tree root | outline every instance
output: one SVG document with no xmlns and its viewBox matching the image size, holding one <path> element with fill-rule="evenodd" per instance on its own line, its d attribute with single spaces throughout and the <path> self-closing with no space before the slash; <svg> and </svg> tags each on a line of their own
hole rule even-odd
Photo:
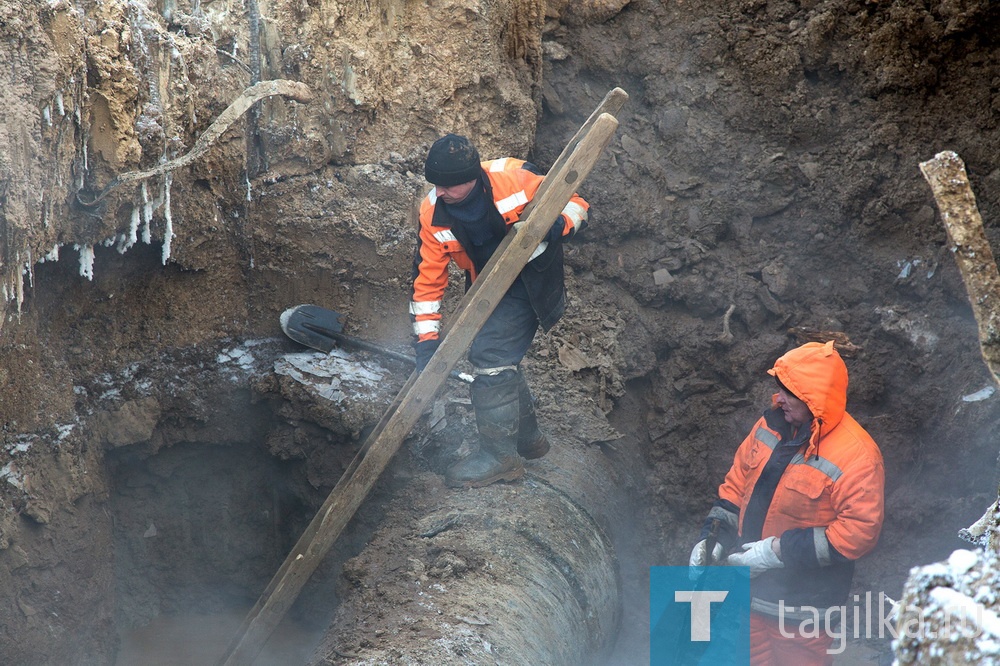
<svg viewBox="0 0 1000 666">
<path fill-rule="evenodd" d="M 243 91 L 218 117 L 197 140 L 193 148 L 185 155 L 147 170 L 129 172 L 119 175 L 100 192 L 93 200 L 84 201 L 77 192 L 77 199 L 81 205 L 88 207 L 94 206 L 107 196 L 113 190 L 128 183 L 143 180 L 187 166 L 203 155 L 216 140 L 240 117 L 253 107 L 259 101 L 270 96 L 279 95 L 304 103 L 312 101 L 314 95 L 306 84 L 288 80 L 279 79 L 259 82 Z"/>
</svg>

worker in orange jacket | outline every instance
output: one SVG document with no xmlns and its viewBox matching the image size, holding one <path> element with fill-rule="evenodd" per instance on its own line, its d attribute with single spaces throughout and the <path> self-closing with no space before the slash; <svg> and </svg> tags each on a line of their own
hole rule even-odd
<svg viewBox="0 0 1000 666">
<path fill-rule="evenodd" d="M 525 474 L 521 459 L 545 456 L 551 445 L 538 428 L 534 402 L 519 366 L 540 324 L 546 331 L 558 321 L 565 309 L 562 242 L 586 226 L 589 205 L 577 195 L 573 196 L 473 341 L 468 356 L 476 375 L 470 391 L 480 439 L 480 450 L 449 468 L 444 479 L 452 487 L 481 487 L 497 481 L 513 481 Z M 415 347 L 418 371 L 423 370 L 439 344 L 441 302 L 448 283 L 448 268 L 451 261 L 465 271 L 467 290 L 508 233 L 519 223 L 522 211 L 536 193 L 543 179 L 533 164 L 512 158 L 484 161 L 468 138 L 450 133 L 433 143 L 425 162 L 425 179 L 435 186 L 421 203 L 417 244 L 413 266 L 413 295 L 410 311 L 416 337 Z"/>
<path fill-rule="evenodd" d="M 811 342 L 785 353 L 769 371 L 779 385 L 770 410 L 766 411 L 737 450 L 734 462 L 727 474 L 689 561 L 692 567 L 720 563 L 750 567 L 751 579 L 751 665 L 803 666 L 833 664 L 833 656 L 827 652 L 839 627 L 814 626 L 812 621 L 818 617 L 821 625 L 840 616 L 826 609 L 843 606 L 849 596 L 855 561 L 874 549 L 881 529 L 884 511 L 884 469 L 880 450 L 869 434 L 846 412 L 847 368 L 832 344 Z M 708 536 L 713 523 L 722 528 L 710 553 Z"/>
</svg>

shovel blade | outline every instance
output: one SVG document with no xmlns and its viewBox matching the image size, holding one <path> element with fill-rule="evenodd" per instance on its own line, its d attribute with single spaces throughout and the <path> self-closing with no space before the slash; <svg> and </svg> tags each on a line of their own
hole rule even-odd
<svg viewBox="0 0 1000 666">
<path fill-rule="evenodd" d="M 343 315 L 332 310 L 309 304 L 303 304 L 285 310 L 280 317 L 280 321 L 283 332 L 291 339 L 310 348 L 327 353 L 337 347 L 337 338 L 343 331 Z"/>
</svg>

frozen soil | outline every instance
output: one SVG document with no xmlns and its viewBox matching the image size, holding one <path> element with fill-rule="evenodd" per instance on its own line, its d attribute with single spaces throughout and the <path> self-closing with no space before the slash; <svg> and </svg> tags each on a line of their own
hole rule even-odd
<svg viewBox="0 0 1000 666">
<path fill-rule="evenodd" d="M 348 404 L 318 401 L 273 364 L 299 348 L 281 337 L 277 317 L 288 306 L 311 301 L 346 314 L 350 333 L 406 351 L 413 205 L 426 190 L 420 164 L 430 140 L 450 129 L 477 138 L 484 156 L 521 155 L 546 168 L 607 90 L 619 85 L 630 94 L 616 138 L 580 191 L 592 205 L 591 226 L 567 251 L 569 312 L 554 330 L 538 338 L 526 363 L 543 424 L 564 451 L 638 451 L 640 472 L 615 481 L 632 501 L 632 523 L 613 529 L 624 587 L 623 635 L 640 644 L 648 566 L 682 563 L 735 448 L 771 396 L 765 369 L 790 346 L 828 331 L 851 341 L 849 410 L 879 441 L 887 465 L 887 517 L 879 547 L 857 567 L 856 588 L 899 596 L 909 567 L 944 559 L 963 543 L 955 535 L 996 498 L 998 397 L 967 401 L 991 382 L 980 358 L 974 322 L 930 193 L 916 166 L 944 148 L 965 159 L 991 241 L 998 241 L 1000 64 L 1000 7 L 981 1 L 744 0 L 551 3 L 439 0 L 425 13 L 398 2 L 272 2 L 263 7 L 262 76 L 305 81 L 318 96 L 312 105 L 270 99 L 173 181 L 105 191 L 115 175 L 179 156 L 249 82 L 247 20 L 241 2 L 5 2 L 0 9 L 8 116 L 0 125 L 8 149 L 0 159 L 0 245 L 7 310 L 0 335 L 3 447 L 0 451 L 0 587 L 13 602 L 0 609 L 0 661 L 7 663 L 111 663 L 122 632 L 169 613 L 219 611 L 251 604 L 409 372 L 385 363 L 378 386 L 353 387 Z M 437 473 L 472 444 L 471 416 L 463 386 L 447 388 L 437 418 L 421 422 L 292 614 L 319 636 L 336 616 L 366 605 L 373 615 L 414 602 L 404 585 L 369 586 L 381 570 L 439 579 L 478 569 L 477 557 L 449 559 L 413 531 L 445 492 Z M 414 629 L 383 626 L 349 632 L 317 638 L 316 663 L 337 663 L 386 642 L 401 654 L 417 654 L 433 636 L 417 622 Z M 150 243 L 125 247 L 131 224 L 147 200 L 155 200 Z M 454 608 L 464 633 L 486 631 L 470 609 Z M 889 648 L 878 641 L 854 647 L 875 659 Z M 169 220 L 174 234 L 166 262 L 162 244 Z M 620 646 L 606 660 L 634 664 Z M 537 471 L 558 475 L 558 455 Z M 483 499 L 519 490 L 513 485 L 483 493 Z M 80 276 L 93 250 L 92 279 Z"/>
</svg>

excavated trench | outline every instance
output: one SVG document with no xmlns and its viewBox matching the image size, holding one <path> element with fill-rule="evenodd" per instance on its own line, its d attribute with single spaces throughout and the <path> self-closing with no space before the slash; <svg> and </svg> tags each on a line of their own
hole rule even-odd
<svg viewBox="0 0 1000 666">
<path fill-rule="evenodd" d="M 247 605 L 248 597 L 284 556 L 309 512 L 293 485 L 298 464 L 280 461 L 266 452 L 261 441 L 214 446 L 210 444 L 177 444 L 150 456 L 128 449 L 108 457 L 109 476 L 113 480 L 108 508 L 114 528 L 115 624 L 123 639 L 115 663 L 212 663 L 219 658 Z M 263 663 L 303 663 L 310 648 L 308 628 L 290 620 L 275 638 L 275 645 L 262 654 Z"/>
<path fill-rule="evenodd" d="M 470 417 L 462 386 L 448 388 L 438 404 L 446 424 L 422 424 L 264 649 L 257 664 L 391 663 L 403 656 L 431 663 L 528 663 L 624 665 L 645 662 L 645 589 L 648 565 L 677 563 L 664 556 L 659 535 L 642 532 L 655 525 L 685 534 L 695 523 L 683 513 L 650 517 L 638 418 L 647 408 L 648 386 L 632 385 L 609 420 L 627 436 L 597 444 L 583 444 L 566 435 L 573 430 L 547 420 L 555 411 L 539 407 L 556 446 L 548 458 L 532 463 L 524 482 L 473 491 L 446 490 L 436 473 L 458 455 Z M 177 370 L 175 382 L 193 387 L 183 401 L 217 405 L 208 419 L 179 414 L 160 420 L 144 440 L 126 444 L 107 453 L 108 500 L 103 510 L 111 525 L 114 622 L 119 647 L 111 651 L 116 665 L 211 663 L 221 654 L 243 616 L 293 544 L 357 446 L 347 423 L 360 423 L 351 405 L 332 406 L 322 371 L 308 378 L 318 359 L 272 339 L 160 359 Z M 370 357 L 344 354 L 347 364 L 360 363 L 372 372 L 392 372 Z M 294 377 L 273 372 L 274 362 L 292 358 L 304 374 Z M 858 665 L 886 654 L 883 647 L 840 662 Z M 393 385 L 357 398 L 384 403 Z M 108 392 L 129 391 L 125 385 L 108 381 Z M 245 375 L 234 381 L 234 361 Z M 141 420 L 133 409 L 126 420 Z"/>
<path fill-rule="evenodd" d="M 325 663 L 316 654 L 351 654 L 348 644 L 358 628 L 329 623 L 334 614 L 354 624 L 374 579 L 387 599 L 363 631 L 373 638 L 404 629 L 429 640 L 419 651 L 428 660 L 445 664 L 454 653 L 473 660 L 496 658 L 512 663 L 606 663 L 620 629 L 624 588 L 635 594 L 635 581 L 623 581 L 619 560 L 632 561 L 634 553 L 618 550 L 636 539 L 630 528 L 641 456 L 627 438 L 605 446 L 585 446 L 554 436 L 555 451 L 542 463 L 533 463 L 523 483 L 468 492 L 444 490 L 435 472 L 458 454 L 443 442 L 469 425 L 460 386 L 442 397 L 454 420 L 428 445 L 419 427 L 415 441 L 423 443 L 417 455 L 405 450 L 376 494 L 366 503 L 255 662 L 262 664 Z M 185 400 L 209 400 L 234 413 L 213 415 L 207 423 L 179 416 L 158 422 L 146 441 L 120 446 L 105 457 L 110 492 L 106 508 L 112 528 L 114 627 L 120 639 L 115 665 L 212 663 L 220 657 L 242 618 L 312 516 L 332 477 L 315 488 L 316 467 L 343 468 L 358 442 L 298 417 L 313 410 L 336 415 L 321 355 L 291 352 L 272 341 L 223 349 L 216 358 L 240 357 L 250 386 L 232 383 L 225 395 L 211 376 L 227 374 L 226 363 L 213 368 L 200 363 L 190 378 L 191 358 L 163 359 L 164 364 L 186 367 L 175 379 L 200 387 Z M 319 438 L 328 451 L 289 456 L 288 441 L 313 446 Z M 401 549 L 398 534 L 386 531 L 385 524 L 401 525 L 408 534 Z M 390 640 L 386 655 L 370 654 L 365 658 L 389 661 L 397 649 Z M 389 371 L 369 358 L 360 360 L 370 372 Z M 299 372 L 282 375 L 290 359 Z M 440 620 L 425 617 L 438 604 Z M 358 400 L 386 398 L 385 390 Z M 238 432 L 218 433 L 241 421 Z M 298 394 L 298 405 L 280 394 Z M 410 598 L 396 601 L 397 591 Z"/>
<path fill-rule="evenodd" d="M 160 423 L 152 430 L 150 440 L 111 450 L 105 460 L 110 489 L 107 508 L 113 528 L 114 623 L 121 640 L 115 663 L 213 663 L 225 648 L 226 635 L 233 632 L 253 596 L 287 552 L 310 514 L 295 480 L 302 478 L 302 462 L 281 460 L 268 453 L 263 439 L 278 421 L 269 409 L 247 404 L 248 387 L 232 387 L 232 395 L 192 395 L 193 400 L 211 400 L 228 409 L 243 406 L 242 414 L 234 417 L 254 422 L 236 437 L 213 442 L 214 428 L 182 418 L 180 424 Z M 308 630 L 293 620 L 284 626 L 275 643 L 281 646 L 264 653 L 265 663 L 293 663 L 306 658 Z M 281 642 L 282 634 L 297 636 L 295 643 Z M 150 442 L 172 442 L 157 450 Z M 179 374 L 180 382 L 200 380 Z"/>
<path fill-rule="evenodd" d="M 69 609 L 85 594 L 96 613 L 91 619 L 76 613 L 59 640 L 50 642 L 43 664 L 77 650 L 73 632 L 101 623 L 78 653 L 82 663 L 210 663 L 228 644 L 236 628 L 403 382 L 408 370 L 367 354 L 344 351 L 328 356 L 305 351 L 285 338 L 227 339 L 189 346 L 171 346 L 100 362 L 101 348 L 114 349 L 124 338 L 149 336 L 143 321 L 121 316 L 123 307 L 175 325 L 178 342 L 193 329 L 179 314 L 205 291 L 204 274 L 180 272 L 172 277 L 187 285 L 178 291 L 164 285 L 172 269 L 158 269 L 159 248 L 152 246 L 124 254 L 98 247 L 94 282 L 80 280 L 74 255 L 38 266 L 34 277 L 40 292 L 24 320 L 46 322 L 33 344 L 45 349 L 82 336 L 95 342 L 65 357 L 26 358 L 28 368 L 63 378 L 81 421 L 56 432 L 50 445 L 58 468 L 80 469 L 80 490 L 60 478 L 53 484 L 79 494 L 69 515 L 31 498 L 52 496 L 38 485 L 31 489 L 24 512 L 42 525 L 24 531 L 14 552 L 32 545 L 30 535 L 58 534 L 48 548 L 56 554 L 42 576 L 55 576 Z M 555 451 L 531 467 L 524 483 L 468 492 L 445 489 L 439 473 L 473 445 L 475 429 L 464 383 L 447 387 L 336 544 L 262 654 L 262 663 L 322 663 L 332 655 L 376 651 L 386 638 L 403 634 L 408 641 L 388 640 L 390 654 L 425 651 L 434 664 L 496 654 L 520 663 L 604 663 L 618 634 L 624 607 L 623 592 L 637 583 L 623 578 L 620 563 L 628 558 L 637 486 L 642 485 L 641 455 L 634 441 L 622 438 L 593 406 L 583 385 L 570 382 L 557 394 L 543 364 L 527 363 L 540 395 L 539 412 Z M 17 592 L 30 634 L 36 624 L 39 588 Z M 20 664 L 36 658 L 14 650 L 11 659 Z M 79 371 L 97 362 L 102 372 Z M 66 575 L 66 565 L 87 575 Z M 557 341 L 541 335 L 543 347 Z"/>
<path fill-rule="evenodd" d="M 755 405 L 765 403 L 768 385 L 750 380 L 739 409 L 699 402 L 700 390 L 681 380 L 665 385 L 658 373 L 629 382 L 605 418 L 592 397 L 599 374 L 550 365 L 551 358 L 567 359 L 565 329 L 541 336 L 525 366 L 539 396 L 539 416 L 555 447 L 548 457 L 531 464 L 524 482 L 465 492 L 444 488 L 439 473 L 473 444 L 474 425 L 465 385 L 448 385 L 313 578 L 263 654 L 264 663 L 388 663 L 406 656 L 432 663 L 571 663 L 624 666 L 644 661 L 648 566 L 679 563 L 731 455 L 729 446 L 701 447 L 691 438 L 698 413 L 712 441 L 736 441 Z M 408 371 L 363 353 L 312 354 L 281 338 L 263 338 L 167 349 L 80 379 L 71 392 L 89 423 L 79 456 L 98 446 L 91 473 L 102 477 L 107 491 L 76 500 L 77 523 L 56 533 L 60 513 L 29 501 L 23 512 L 42 524 L 23 535 L 58 533 L 71 566 L 95 557 L 90 568 L 107 569 L 107 584 L 91 600 L 96 610 L 107 609 L 111 629 L 88 648 L 92 663 L 177 663 L 188 654 L 218 654 L 401 384 Z M 910 469 L 949 470 L 916 490 L 899 455 L 890 456 L 889 505 L 894 517 L 877 552 L 858 570 L 858 589 L 899 590 L 914 548 L 933 557 L 963 544 L 939 526 L 968 524 L 989 501 L 993 472 L 978 461 L 991 454 L 992 442 L 976 437 L 955 451 L 926 450 Z M 158 256 L 156 247 L 133 254 L 98 253 L 100 273 L 92 287 L 80 281 L 69 261 L 43 266 L 34 277 L 45 289 L 25 317 L 50 321 L 43 342 L 56 343 L 64 328 L 113 340 L 137 323 L 117 320 L 117 299 L 145 301 L 158 288 L 145 283 Z M 949 417 L 924 430 L 921 441 L 946 441 L 969 429 L 990 431 L 997 417 L 990 401 L 974 399 L 986 376 L 974 357 L 955 367 L 942 360 L 935 373 L 962 377 Z M 852 395 L 859 415 L 892 450 L 885 419 L 865 398 L 871 379 L 853 359 L 858 376 Z M 87 290 L 115 294 L 61 322 L 52 316 Z M 81 595 L 57 565 L 50 565 L 68 599 Z M 22 590 L 17 607 L 32 621 L 38 601 Z M 671 418 L 677 394 L 688 399 L 689 421 Z M 577 310 L 567 314 L 567 330 L 582 330 Z M 892 335 L 913 336 L 912 329 L 893 319 Z M 780 335 L 765 340 L 779 350 L 790 342 Z M 966 479 L 967 493 L 952 490 L 957 477 Z M 884 656 L 889 645 L 884 640 L 869 653 Z M 81 545 L 93 540 L 98 548 L 93 556 Z M 675 448 L 653 446 L 654 437 Z M 970 325 L 960 312 L 955 325 Z"/>
<path fill-rule="evenodd" d="M 114 624 L 120 643 L 113 661 L 118 666 L 161 664 L 210 664 L 220 658 L 246 613 L 309 521 L 330 481 L 318 484 L 302 455 L 290 455 L 274 443 L 285 435 L 309 438 L 327 449 L 310 462 L 315 467 L 345 465 L 358 443 L 330 432 L 317 438 L 318 426 L 291 427 L 280 415 L 281 397 L 256 394 L 247 379 L 221 384 L 210 377 L 232 371 L 224 365 L 214 367 L 200 363 L 193 374 L 189 357 L 162 361 L 184 367 L 175 380 L 200 387 L 184 399 L 214 403 L 221 410 L 206 422 L 181 414 L 158 423 L 147 440 L 111 450 L 105 459 L 109 487 L 106 509 L 112 529 Z M 377 517 L 379 501 L 373 500 L 314 576 L 306 591 L 264 648 L 257 663 L 278 665 L 306 662 L 318 642 L 338 601 L 335 586 L 343 561 L 362 548 Z M 247 347 L 228 347 L 229 353 L 237 353 L 246 371 L 253 363 L 266 379 L 267 367 L 284 350 L 274 341 L 257 343 L 250 361 Z"/>
<path fill-rule="evenodd" d="M 73 565 L 88 558 L 89 541 L 97 552 L 92 603 L 111 625 L 88 646 L 84 663 L 149 664 L 210 663 L 223 652 L 241 621 L 404 381 L 409 369 L 367 353 L 340 349 L 330 356 L 310 352 L 281 337 L 214 341 L 138 355 L 125 365 L 103 364 L 101 373 L 80 373 L 71 392 L 86 425 L 69 431 L 62 448 L 88 460 L 87 485 L 75 522 L 79 535 L 62 530 L 58 547 Z M 358 651 L 424 654 L 430 664 L 499 657 L 514 663 L 606 663 L 626 614 L 634 632 L 637 607 L 624 601 L 643 580 L 624 576 L 620 563 L 636 560 L 634 526 L 643 478 L 642 456 L 634 439 L 621 437 L 593 407 L 582 384 L 569 382 L 556 392 L 543 364 L 527 363 L 539 395 L 539 416 L 555 447 L 546 459 L 531 463 L 525 481 L 471 492 L 445 489 L 439 473 L 473 445 L 475 431 L 466 384 L 447 385 L 312 578 L 260 657 L 262 664 L 319 663 Z M 63 335 L 114 343 L 142 325 L 119 316 L 120 308 L 136 302 L 155 313 L 161 292 L 167 312 L 185 311 L 184 298 L 198 298 L 200 274 L 181 274 L 194 295 L 160 291 L 157 246 L 123 255 L 98 248 L 94 284 L 80 281 L 72 255 L 38 268 L 35 277 L 41 296 L 25 316 L 53 323 L 44 329 L 43 345 L 57 345 Z M 57 315 L 89 291 L 106 297 L 62 320 Z M 53 643 L 48 662 L 72 648 Z M 78 597 L 74 581 L 61 579 L 67 596 Z M 87 362 L 82 351 L 67 362 Z M 540 347 L 556 341 L 540 335 Z"/>
</svg>

